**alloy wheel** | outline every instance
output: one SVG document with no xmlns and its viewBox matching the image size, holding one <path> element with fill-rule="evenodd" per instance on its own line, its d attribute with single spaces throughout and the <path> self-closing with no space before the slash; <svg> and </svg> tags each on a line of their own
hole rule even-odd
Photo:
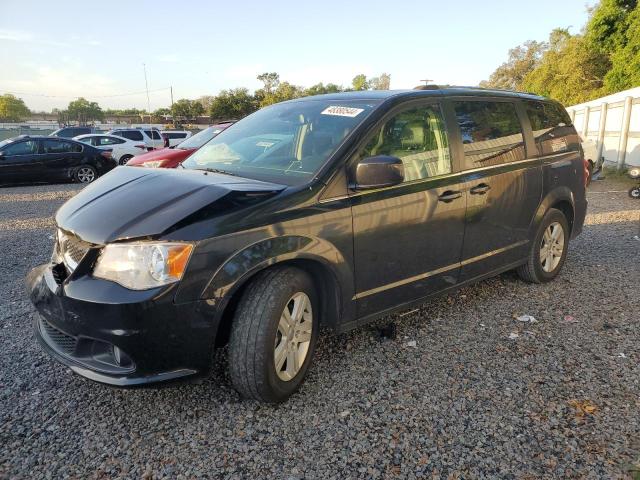
<svg viewBox="0 0 640 480">
<path fill-rule="evenodd" d="M 562 226 L 559 222 L 552 222 L 547 228 L 544 233 L 540 249 L 540 259 L 543 270 L 548 273 L 553 272 L 557 267 L 561 260 L 564 250 L 564 245 L 565 241 L 564 230 Z"/>
<path fill-rule="evenodd" d="M 92 168 L 86 167 L 82 167 L 78 170 L 77 175 L 77 177 L 80 183 L 88 183 L 92 182 L 95 178 L 95 173 Z"/>
<path fill-rule="evenodd" d="M 289 381 L 293 379 L 302 367 L 309 351 L 313 325 L 313 313 L 310 299 L 304 292 L 298 292 L 292 296 L 285 306 L 279 321 L 274 346 L 274 362 L 277 375 L 282 381 Z"/>
</svg>

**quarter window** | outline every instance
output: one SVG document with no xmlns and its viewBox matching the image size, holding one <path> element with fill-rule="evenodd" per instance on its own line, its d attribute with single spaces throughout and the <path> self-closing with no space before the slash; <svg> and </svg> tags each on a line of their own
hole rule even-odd
<svg viewBox="0 0 640 480">
<path fill-rule="evenodd" d="M 439 107 L 432 105 L 412 108 L 401 112 L 390 119 L 376 132 L 366 145 L 359 157 L 364 158 L 379 155 L 390 155 L 401 159 L 404 165 L 405 182 L 451 173 L 451 162 L 447 134 Z"/>
<path fill-rule="evenodd" d="M 553 103 L 528 101 L 525 104 L 527 115 L 530 121 L 537 150 L 539 155 L 548 155 L 567 151 L 570 147 L 567 140 L 567 136 L 575 133 L 571 123 L 571 119 L 565 110 L 559 105 Z"/>
<path fill-rule="evenodd" d="M 466 168 L 476 168 L 507 163 L 525 159 L 524 141 L 521 127 L 514 104 L 509 102 L 468 101 L 466 102 L 454 102 L 455 111 L 462 138 L 464 149 Z"/>
<path fill-rule="evenodd" d="M 29 155 L 37 153 L 37 142 L 34 140 L 30 140 L 12 144 L 4 148 L 4 152 L 6 156 L 25 155 Z"/>
</svg>

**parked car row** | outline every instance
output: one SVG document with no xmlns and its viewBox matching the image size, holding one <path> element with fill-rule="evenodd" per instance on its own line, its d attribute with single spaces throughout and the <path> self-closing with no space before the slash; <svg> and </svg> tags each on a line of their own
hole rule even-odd
<svg viewBox="0 0 640 480">
<path fill-rule="evenodd" d="M 148 150 L 170 146 L 175 146 L 192 135 L 192 132 L 185 130 L 166 130 L 161 131 L 154 127 L 146 128 L 119 128 L 113 129 L 107 132 L 100 131 L 93 127 L 75 126 L 73 127 L 64 127 L 52 132 L 49 136 L 64 138 L 75 138 L 82 135 L 97 134 L 106 134 L 119 136 L 137 142 L 144 142 Z"/>
</svg>

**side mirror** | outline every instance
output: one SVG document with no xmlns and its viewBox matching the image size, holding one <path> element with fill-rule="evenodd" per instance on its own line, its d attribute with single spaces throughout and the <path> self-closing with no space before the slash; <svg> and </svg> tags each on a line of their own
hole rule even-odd
<svg viewBox="0 0 640 480">
<path fill-rule="evenodd" d="M 399 158 L 391 156 L 381 155 L 361 159 L 357 164 L 352 175 L 352 181 L 350 187 L 355 190 L 363 190 L 387 187 L 399 184 L 404 181 L 404 164 Z"/>
</svg>

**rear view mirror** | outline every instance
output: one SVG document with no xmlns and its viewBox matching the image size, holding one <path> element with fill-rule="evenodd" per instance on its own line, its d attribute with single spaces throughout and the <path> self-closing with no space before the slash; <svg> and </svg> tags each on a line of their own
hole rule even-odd
<svg viewBox="0 0 640 480">
<path fill-rule="evenodd" d="M 404 181 L 404 166 L 402 161 L 397 157 L 381 155 L 361 159 L 357 164 L 352 175 L 352 180 L 350 188 L 357 190 L 363 190 L 387 187 L 399 184 Z"/>
</svg>

